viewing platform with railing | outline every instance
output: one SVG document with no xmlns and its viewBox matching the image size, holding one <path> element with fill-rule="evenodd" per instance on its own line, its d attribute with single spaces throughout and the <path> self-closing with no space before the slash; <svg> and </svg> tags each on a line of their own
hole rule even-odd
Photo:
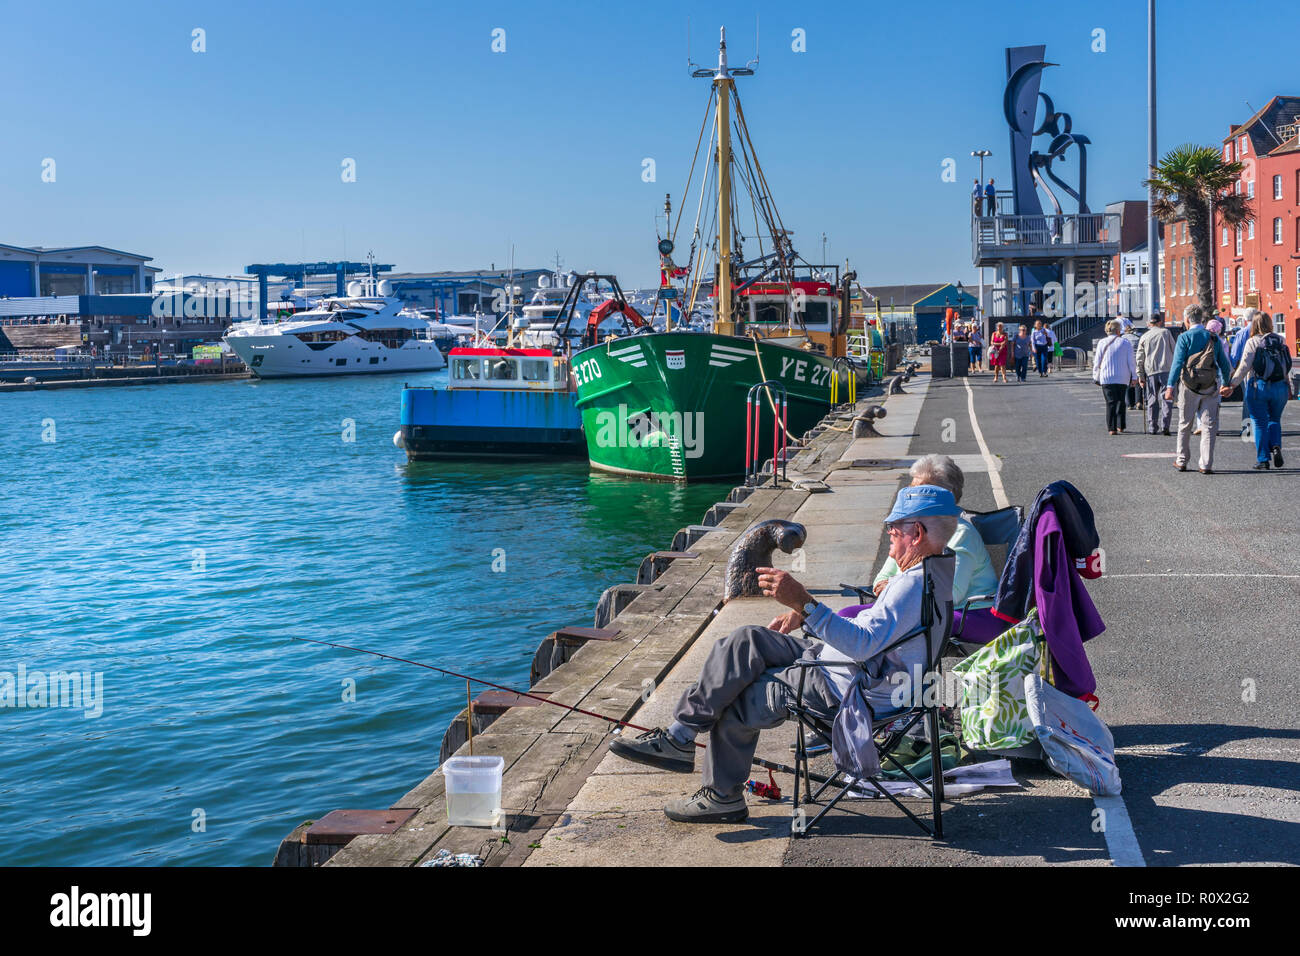
<svg viewBox="0 0 1300 956">
<path fill-rule="evenodd" d="M 1037 262 L 1058 262 L 1065 259 L 1114 256 L 1120 251 L 1120 215 L 1116 213 L 1091 213 L 1087 214 L 1061 214 L 972 216 L 971 227 L 973 264 L 977 266 L 994 266 L 1011 262 L 1030 264 Z"/>
</svg>

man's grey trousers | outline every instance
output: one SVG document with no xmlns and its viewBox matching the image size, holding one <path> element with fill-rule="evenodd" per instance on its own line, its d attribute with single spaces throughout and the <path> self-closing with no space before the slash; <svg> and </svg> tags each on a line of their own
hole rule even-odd
<svg viewBox="0 0 1300 956">
<path fill-rule="evenodd" d="M 684 692 L 674 714 L 676 720 L 700 734 L 709 735 L 703 759 L 702 783 L 726 799 L 743 792 L 761 730 L 773 728 L 790 718 L 789 707 L 795 702 L 801 668 L 790 666 L 801 658 L 814 659 L 817 642 L 757 626 L 743 626 L 717 641 L 709 652 L 696 683 Z M 828 682 L 824 668 L 808 668 L 804 686 L 804 705 L 829 717 L 838 708 L 839 698 Z"/>
<path fill-rule="evenodd" d="M 1146 431 L 1153 433 L 1169 430 L 1172 416 L 1173 401 L 1164 397 L 1166 387 L 1167 372 L 1156 372 L 1146 374 Z"/>
</svg>

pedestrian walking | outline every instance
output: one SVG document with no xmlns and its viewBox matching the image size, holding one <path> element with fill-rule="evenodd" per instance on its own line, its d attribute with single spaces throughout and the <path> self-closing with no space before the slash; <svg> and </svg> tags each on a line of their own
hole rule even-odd
<svg viewBox="0 0 1300 956">
<path fill-rule="evenodd" d="M 995 384 L 1000 380 L 1003 384 L 1007 383 L 1006 371 L 1008 355 L 1008 341 L 1003 323 L 998 322 L 990 338 L 989 353 L 989 367 L 993 374 Z"/>
<path fill-rule="evenodd" d="M 1224 322 L 1216 315 L 1205 323 L 1205 327 L 1210 334 L 1218 338 L 1223 346 L 1226 355 L 1229 348 L 1229 341 L 1224 332 Z M 1192 433 L 1195 436 L 1202 433 L 1203 424 L 1199 415 Z M 1220 388 L 1227 384 L 1227 377 L 1221 375 L 1217 383 Z M 1228 365 L 1232 366 L 1230 358 Z M 1243 400 L 1243 409 L 1245 404 Z"/>
<path fill-rule="evenodd" d="M 1050 350 L 1050 339 L 1049 334 L 1042 319 L 1036 319 L 1030 336 L 1035 362 L 1035 367 L 1040 377 L 1046 377 L 1048 373 L 1047 368 L 1047 357 Z"/>
<path fill-rule="evenodd" d="M 970 367 L 973 371 L 982 372 L 983 350 L 983 341 L 982 332 L 977 323 L 971 323 L 968 346 L 969 350 Z"/>
<path fill-rule="evenodd" d="M 1251 337 L 1251 322 L 1243 315 L 1230 341 L 1229 354 L 1229 360 L 1234 369 L 1239 365 L 1247 342 Z M 1244 390 L 1241 405 L 1240 433 L 1244 437 L 1247 429 L 1248 413 Z"/>
<path fill-rule="evenodd" d="M 1284 340 L 1274 332 L 1272 320 L 1268 314 L 1259 310 L 1250 310 L 1250 336 L 1246 343 L 1239 363 L 1222 390 L 1224 397 L 1238 384 L 1244 382 L 1244 400 L 1252 423 L 1257 455 L 1256 470 L 1268 470 L 1271 464 L 1280 469 L 1284 463 L 1281 448 L 1281 418 L 1291 394 L 1290 377 L 1292 358 Z"/>
<path fill-rule="evenodd" d="M 1121 334 L 1133 346 L 1136 356 L 1136 349 L 1141 339 L 1134 330 L 1132 320 L 1125 317 L 1119 319 L 1121 326 Z M 1136 384 L 1128 388 L 1126 398 L 1128 410 L 1140 410 L 1143 406 L 1143 394 Z"/>
<path fill-rule="evenodd" d="M 1047 336 L 1047 354 L 1046 352 L 1047 373 L 1050 377 L 1054 360 L 1059 353 L 1061 348 L 1058 343 L 1056 335 L 1050 326 L 1045 325 L 1044 330 Z"/>
<path fill-rule="evenodd" d="M 1179 420 L 1175 461 L 1175 469 L 1185 471 L 1190 455 L 1190 441 L 1193 427 L 1199 415 L 1201 423 L 1201 439 L 1198 466 L 1202 474 L 1213 474 L 1213 451 L 1217 435 L 1220 400 L 1219 375 L 1225 383 L 1232 378 L 1232 370 L 1220 339 L 1209 331 L 1203 323 L 1201 306 L 1193 304 L 1185 308 L 1184 321 L 1188 327 L 1176 341 L 1165 397 L 1173 400 L 1177 388 Z"/>
<path fill-rule="evenodd" d="M 1170 424 L 1172 412 L 1172 403 L 1164 394 L 1168 384 L 1168 374 L 1173 360 L 1174 342 L 1172 334 L 1166 327 L 1163 313 L 1157 312 L 1152 315 L 1147 332 L 1140 338 L 1135 357 L 1139 384 L 1144 391 L 1146 404 L 1146 431 L 1150 434 L 1170 435 Z"/>
<path fill-rule="evenodd" d="M 1030 336 L 1030 329 L 1028 323 L 1020 323 L 1017 334 L 1011 341 L 1012 357 L 1014 361 L 1018 384 L 1026 381 L 1030 359 L 1032 354 L 1032 344 Z"/>
<path fill-rule="evenodd" d="M 1094 356 L 1093 367 L 1093 381 L 1101 386 L 1105 400 L 1108 434 L 1113 435 L 1124 432 L 1126 428 L 1126 394 L 1131 383 L 1136 381 L 1137 372 L 1133 347 L 1130 341 L 1123 337 L 1121 323 L 1117 320 L 1111 320 L 1104 326 L 1108 337 L 1100 343 Z"/>
</svg>

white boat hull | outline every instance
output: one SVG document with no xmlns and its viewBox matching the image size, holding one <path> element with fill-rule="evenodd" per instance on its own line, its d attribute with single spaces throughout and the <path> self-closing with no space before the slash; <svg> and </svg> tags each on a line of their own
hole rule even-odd
<svg viewBox="0 0 1300 956">
<path fill-rule="evenodd" d="M 446 367 L 446 360 L 433 340 L 410 340 L 398 348 L 390 348 L 378 342 L 368 341 L 360 336 L 352 336 L 317 349 L 291 335 L 230 335 L 224 340 L 258 378 L 279 378 L 353 374 L 378 374 L 396 372 L 434 371 Z"/>
</svg>

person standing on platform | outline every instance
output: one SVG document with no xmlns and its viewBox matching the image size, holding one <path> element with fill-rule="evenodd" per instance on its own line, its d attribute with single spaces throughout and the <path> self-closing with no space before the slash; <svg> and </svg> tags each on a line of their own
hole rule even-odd
<svg viewBox="0 0 1300 956">
<path fill-rule="evenodd" d="M 995 384 L 1000 380 L 1003 384 L 1007 383 L 1006 371 L 1008 356 L 1008 341 L 1003 323 L 998 322 L 990 338 L 989 353 L 989 367 L 993 374 Z"/>
<path fill-rule="evenodd" d="M 1188 326 L 1176 342 L 1165 397 L 1172 400 L 1177 387 L 1179 419 L 1175 464 L 1176 471 L 1185 471 L 1190 457 L 1190 441 L 1193 428 L 1199 416 L 1201 428 L 1199 471 L 1203 474 L 1213 474 L 1213 450 L 1217 434 L 1220 400 L 1219 375 L 1224 383 L 1231 379 L 1233 371 L 1222 342 L 1203 325 L 1202 307 L 1194 304 L 1185 308 L 1184 321 Z"/>
<path fill-rule="evenodd" d="M 1293 362 L 1288 347 L 1282 338 L 1274 332 L 1271 316 L 1264 312 L 1252 309 L 1250 334 L 1235 372 L 1226 380 L 1223 392 L 1225 398 L 1237 384 L 1244 382 L 1244 403 L 1249 409 L 1257 452 L 1256 470 L 1268 470 L 1270 466 L 1281 468 L 1284 463 L 1281 448 L 1281 418 L 1291 394 L 1289 380 Z"/>
<path fill-rule="evenodd" d="M 1172 334 L 1165 326 L 1163 313 L 1157 312 L 1151 317 L 1149 330 L 1140 338 L 1136 353 L 1136 365 L 1139 384 L 1144 391 L 1146 403 L 1146 430 L 1151 434 L 1162 433 L 1169 436 L 1172 411 L 1172 402 L 1163 395 L 1168 385 L 1168 375 L 1172 362 L 1174 343 Z"/>
<path fill-rule="evenodd" d="M 1126 426 L 1126 394 L 1131 383 L 1136 380 L 1137 372 L 1132 343 L 1121 334 L 1122 327 L 1119 321 L 1111 319 L 1105 326 L 1107 336 L 1098 346 L 1093 363 L 1093 379 L 1102 389 L 1105 399 L 1108 434 L 1124 433 Z"/>
<path fill-rule="evenodd" d="M 1032 351 L 1032 344 L 1029 325 L 1025 323 L 1020 323 L 1017 334 L 1011 341 L 1012 356 L 1017 377 L 1017 384 L 1024 383 L 1027 379 L 1027 374 Z"/>
<path fill-rule="evenodd" d="M 974 216 L 978 218 L 983 215 L 982 206 L 983 194 L 979 179 L 975 178 L 972 196 L 972 200 Z"/>
<path fill-rule="evenodd" d="M 985 204 L 985 216 L 993 216 L 997 215 L 996 199 L 996 192 L 994 178 L 990 177 L 987 184 L 984 189 Z"/>
</svg>

